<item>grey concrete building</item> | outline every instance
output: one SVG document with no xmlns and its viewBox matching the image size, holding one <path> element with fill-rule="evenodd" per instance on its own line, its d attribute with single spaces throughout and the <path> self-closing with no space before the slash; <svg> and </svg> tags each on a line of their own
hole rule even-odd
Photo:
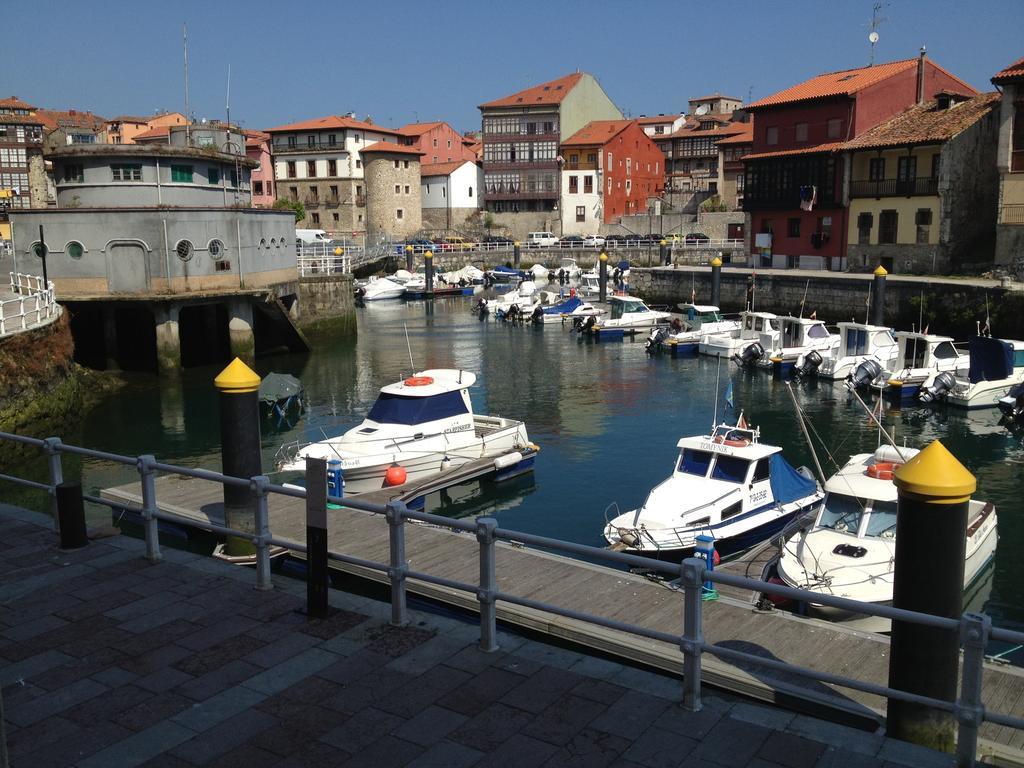
<svg viewBox="0 0 1024 768">
<path fill-rule="evenodd" d="M 390 236 L 396 239 L 408 238 L 422 229 L 420 151 L 417 147 L 378 142 L 362 149 L 366 188 L 367 234 L 374 237 Z"/>
<path fill-rule="evenodd" d="M 250 169 L 254 164 L 244 156 L 244 138 L 236 132 L 207 136 L 209 143 L 196 145 L 203 135 L 182 134 L 171 144 L 69 145 L 56 148 L 50 155 L 56 181 L 57 207 L 12 212 L 13 257 L 19 270 L 38 272 L 40 255 L 46 253 L 48 274 L 60 301 L 71 306 L 76 347 L 111 367 L 129 359 L 129 367 L 176 369 L 183 363 L 217 362 L 232 354 L 251 360 L 260 345 L 255 331 L 258 316 L 265 315 L 267 329 L 282 318 L 282 307 L 294 305 L 297 277 L 294 215 L 290 212 L 250 208 Z M 41 225 L 46 245 L 39 241 Z"/>
</svg>

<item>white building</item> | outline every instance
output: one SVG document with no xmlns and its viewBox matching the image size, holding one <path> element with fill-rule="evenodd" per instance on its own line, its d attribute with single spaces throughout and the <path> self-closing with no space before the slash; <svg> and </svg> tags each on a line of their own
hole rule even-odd
<svg viewBox="0 0 1024 768">
<path fill-rule="evenodd" d="M 603 218 L 602 190 L 600 165 L 603 159 L 598 152 L 597 168 L 589 169 L 566 169 L 561 172 L 562 235 L 583 235 L 598 234 Z"/>
<path fill-rule="evenodd" d="M 479 163 L 467 160 L 460 160 L 451 162 L 424 164 L 421 169 L 421 191 L 423 228 L 431 230 L 446 230 L 457 228 L 480 209 L 480 193 L 483 182 L 483 170 Z"/>
<path fill-rule="evenodd" d="M 661 114 L 654 116 L 641 116 L 636 120 L 641 126 L 646 134 L 656 140 L 668 137 L 684 125 L 686 118 L 684 114 Z"/>
</svg>

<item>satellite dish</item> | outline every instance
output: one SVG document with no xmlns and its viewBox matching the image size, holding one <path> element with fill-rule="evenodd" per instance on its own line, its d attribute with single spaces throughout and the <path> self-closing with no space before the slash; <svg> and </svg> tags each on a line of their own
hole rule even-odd
<svg viewBox="0 0 1024 768">
<path fill-rule="evenodd" d="M 868 37 L 870 43 L 874 44 L 878 42 L 879 38 L 879 34 L 873 30 Z"/>
<path fill-rule="evenodd" d="M 711 106 L 707 104 L 700 104 L 695 111 L 695 115 L 702 115 L 707 114 Z"/>
</svg>

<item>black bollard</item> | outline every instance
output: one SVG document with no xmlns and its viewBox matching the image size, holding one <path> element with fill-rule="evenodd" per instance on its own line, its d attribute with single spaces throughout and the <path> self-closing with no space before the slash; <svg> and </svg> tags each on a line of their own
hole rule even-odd
<svg viewBox="0 0 1024 768">
<path fill-rule="evenodd" d="M 880 326 L 884 325 L 886 280 L 887 272 L 883 266 L 879 265 L 874 272 L 874 282 L 872 294 L 873 305 L 872 318 L 872 323 Z"/>
<path fill-rule="evenodd" d="M 222 470 L 225 475 L 241 478 L 250 478 L 262 474 L 258 393 L 261 378 L 237 357 L 215 378 L 214 383 L 219 392 Z M 224 519 L 227 527 L 255 535 L 256 498 L 250 488 L 225 484 L 223 488 L 224 504 Z M 246 538 L 228 536 L 224 552 L 232 556 L 255 554 L 255 546 Z"/>
<path fill-rule="evenodd" d="M 432 297 L 433 291 L 434 274 L 433 259 L 433 255 L 432 251 L 428 250 L 424 253 L 425 267 L 425 285 L 427 298 Z"/>
<path fill-rule="evenodd" d="M 711 260 L 711 304 L 717 307 L 721 307 L 720 300 L 722 259 L 717 256 Z"/>
<path fill-rule="evenodd" d="M 660 242 L 659 261 L 662 266 L 666 266 L 669 262 L 669 253 L 668 242 L 663 239 Z"/>
<path fill-rule="evenodd" d="M 607 254 L 602 252 L 599 257 L 599 302 L 605 302 L 607 297 Z"/>
<path fill-rule="evenodd" d="M 962 609 L 967 520 L 970 496 L 976 489 L 976 479 L 939 441 L 935 441 L 895 472 L 894 482 L 898 491 L 893 607 L 951 618 L 960 618 Z M 951 702 L 956 700 L 959 674 L 958 630 L 942 630 L 902 621 L 892 621 L 888 687 Z M 955 740 L 955 720 L 952 713 L 889 698 L 887 709 L 887 736 L 952 753 Z"/>
<path fill-rule="evenodd" d="M 327 477 L 326 460 L 306 457 L 306 527 L 307 549 L 307 615 L 323 619 L 328 613 L 328 587 L 329 581 L 328 562 L 327 521 Z"/>
<path fill-rule="evenodd" d="M 406 260 L 406 270 L 412 273 L 414 266 L 414 249 L 411 244 L 406 246 L 405 250 Z"/>
<path fill-rule="evenodd" d="M 57 485 L 55 491 L 58 515 L 60 542 L 61 549 L 75 549 L 85 547 L 88 541 L 81 482 L 62 482 Z"/>
<path fill-rule="evenodd" d="M 513 244 L 514 269 L 520 269 L 521 249 L 520 243 L 517 239 Z"/>
</svg>

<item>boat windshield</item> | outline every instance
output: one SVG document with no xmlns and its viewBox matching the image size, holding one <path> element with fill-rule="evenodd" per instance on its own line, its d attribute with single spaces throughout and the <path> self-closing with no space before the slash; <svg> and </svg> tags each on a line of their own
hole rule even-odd
<svg viewBox="0 0 1024 768">
<path fill-rule="evenodd" d="M 813 325 L 808 328 L 807 333 L 808 338 L 819 339 L 827 338 L 829 335 L 827 328 L 821 324 Z"/>
<path fill-rule="evenodd" d="M 897 517 L 897 501 L 890 501 L 873 500 L 866 530 L 865 535 L 874 537 L 891 538 L 895 536 Z"/>
<path fill-rule="evenodd" d="M 648 311 L 647 307 L 640 301 L 617 301 L 612 303 L 611 312 L 611 319 L 620 319 L 624 314 L 635 313 L 640 313 Z"/>
<path fill-rule="evenodd" d="M 367 415 L 367 419 L 380 423 L 414 425 L 469 413 L 460 391 L 451 391 L 427 397 L 411 397 L 397 394 L 381 393 L 376 402 Z"/>
<path fill-rule="evenodd" d="M 741 483 L 745 481 L 749 467 L 749 461 L 741 458 L 719 454 L 712 472 L 712 478 L 719 480 L 736 483 Z"/>
<path fill-rule="evenodd" d="M 818 523 L 819 527 L 832 529 L 838 532 L 849 532 L 856 535 L 859 530 L 861 519 L 864 512 L 864 504 L 856 497 L 829 492 L 822 507 Z"/>
<path fill-rule="evenodd" d="M 710 452 L 685 448 L 679 462 L 678 471 L 688 474 L 705 477 L 712 460 L 713 454 Z"/>
</svg>

